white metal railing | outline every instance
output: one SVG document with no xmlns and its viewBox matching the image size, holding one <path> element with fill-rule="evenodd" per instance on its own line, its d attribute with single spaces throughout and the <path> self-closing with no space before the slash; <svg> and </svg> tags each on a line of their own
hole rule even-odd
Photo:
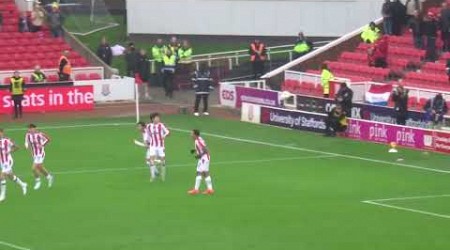
<svg viewBox="0 0 450 250">
<path fill-rule="evenodd" d="M 104 76 L 104 68 L 102 67 L 76 67 L 72 69 L 72 80 L 78 74 L 89 74 L 93 73 L 98 74 L 103 80 Z M 4 71 L 0 71 L 0 85 L 2 85 L 5 78 L 13 77 L 12 76 L 15 70 L 6 70 Z M 41 71 L 48 76 L 53 75 L 58 75 L 58 69 L 56 68 L 52 68 L 48 69 L 42 69 Z M 32 69 L 28 69 L 26 70 L 19 70 L 21 76 L 24 77 L 30 78 L 34 70 Z"/>
<path fill-rule="evenodd" d="M 327 44 L 308 54 L 295 60 L 288 63 L 280 67 L 269 72 L 262 76 L 263 79 L 271 78 L 275 76 L 283 73 L 284 71 L 289 69 L 316 56 L 326 51 L 331 48 L 339 45 L 343 43 L 360 34 L 366 25 L 363 26 Z M 381 23 L 383 19 L 381 18 L 380 18 L 375 21 L 377 25 Z"/>
<path fill-rule="evenodd" d="M 336 78 L 337 82 L 343 81 L 347 82 L 353 91 L 354 95 L 353 102 L 365 102 L 365 94 L 369 89 L 371 85 L 385 85 L 385 83 L 374 82 L 370 81 L 364 82 L 352 82 L 348 79 L 342 78 Z M 405 86 L 405 89 L 409 90 L 409 97 L 415 97 L 419 101 L 422 99 L 429 99 L 435 96 L 440 93 L 448 101 L 450 101 L 450 92 L 440 91 L 421 88 L 411 87 Z M 292 80 L 300 82 L 299 84 L 304 82 L 313 83 L 316 85 L 321 83 L 320 80 L 320 75 L 289 70 L 285 70 L 285 80 Z M 393 84 L 393 87 L 396 87 L 400 84 Z M 339 86 L 335 86 L 335 90 L 337 91 Z"/>
<path fill-rule="evenodd" d="M 268 89 L 269 89 L 267 85 L 265 80 L 250 80 L 248 81 L 232 81 L 220 82 L 219 85 L 236 85 L 245 87 L 249 88 Z"/>
<path fill-rule="evenodd" d="M 249 58 L 249 50 L 247 49 L 245 50 L 241 50 L 222 52 L 194 55 L 191 60 L 185 62 L 188 63 L 194 63 L 197 70 L 199 67 L 200 63 L 208 63 L 208 66 L 211 67 L 212 63 L 216 61 L 227 61 L 229 71 L 232 70 L 235 66 L 239 66 L 239 65 L 243 58 Z M 289 61 L 293 61 L 293 49 L 296 44 L 287 44 L 289 45 L 284 45 L 269 47 L 267 49 L 267 54 L 268 60 L 271 60 L 273 56 L 281 54 L 287 54 Z M 148 60 L 151 64 L 152 69 L 154 69 L 155 60 Z M 321 41 L 314 44 L 325 44 L 331 41 Z M 320 46 L 315 46 L 314 49 L 320 48 Z"/>
</svg>

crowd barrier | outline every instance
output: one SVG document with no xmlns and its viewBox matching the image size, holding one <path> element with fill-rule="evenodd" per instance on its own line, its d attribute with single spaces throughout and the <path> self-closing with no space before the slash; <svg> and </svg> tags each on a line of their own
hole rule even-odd
<svg viewBox="0 0 450 250">
<path fill-rule="evenodd" d="M 35 112 L 40 112 L 42 113 L 60 111 L 72 111 L 93 110 L 96 103 L 124 101 L 135 101 L 135 83 L 134 78 L 125 77 L 118 79 L 110 79 L 90 81 L 79 81 L 62 83 L 42 84 L 34 84 L 26 85 L 26 89 L 22 103 L 24 108 L 24 113 Z M 7 86 L 0 86 L 0 114 L 10 114 L 13 110 L 13 104 L 11 96 Z"/>
<path fill-rule="evenodd" d="M 86 75 L 87 77 L 92 74 L 99 76 L 100 76 L 102 80 L 104 76 L 104 68 L 102 67 L 74 67 L 72 70 L 72 80 L 73 78 L 74 80 L 77 75 L 82 74 Z M 14 70 L 7 70 L 3 71 L 0 71 L 0 85 L 2 85 L 5 79 L 9 78 L 13 76 Z M 41 69 L 41 70 L 47 77 L 50 76 L 57 76 L 58 74 L 58 69 L 56 68 L 51 68 L 49 69 Z M 26 70 L 19 70 L 21 76 L 26 78 L 31 80 L 31 76 L 34 70 L 30 69 Z"/>
<path fill-rule="evenodd" d="M 450 133 L 419 128 L 415 128 L 365 120 L 350 118 L 347 131 L 342 135 L 347 138 L 362 141 L 387 144 L 394 142 L 401 147 L 406 147 L 421 150 L 426 150 L 443 153 L 450 154 Z M 265 106 L 249 103 L 242 103 L 241 121 L 262 124 L 263 124 L 309 132 L 324 133 L 326 128 L 326 120 L 327 116 L 324 114 Z"/>
</svg>

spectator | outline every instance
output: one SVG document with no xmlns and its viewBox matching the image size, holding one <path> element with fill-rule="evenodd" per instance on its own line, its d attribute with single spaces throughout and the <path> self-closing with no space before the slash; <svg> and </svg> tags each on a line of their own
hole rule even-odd
<svg viewBox="0 0 450 250">
<path fill-rule="evenodd" d="M 419 13 L 419 12 L 416 11 L 414 14 L 413 18 L 409 19 L 408 24 L 410 31 L 412 34 L 415 48 L 419 49 L 423 49 L 424 45 L 423 47 L 423 25 L 422 18 Z"/>
<path fill-rule="evenodd" d="M 22 33 L 26 32 L 30 32 L 30 29 L 29 20 L 26 12 L 22 12 L 19 18 L 19 24 L 18 22 L 19 28 L 19 32 L 23 32 Z"/>
<path fill-rule="evenodd" d="M 440 14 L 440 23 L 441 37 L 443 44 L 443 51 L 445 52 L 450 51 L 450 7 L 446 1 L 445 0 L 442 4 L 442 8 Z"/>
<path fill-rule="evenodd" d="M 381 39 L 377 40 L 377 42 L 373 44 L 372 48 L 370 49 L 369 50 L 369 66 L 379 67 L 382 68 L 386 68 L 387 66 L 388 47 L 388 36 L 383 36 Z"/>
<path fill-rule="evenodd" d="M 125 55 L 126 67 L 126 71 L 127 69 L 126 75 L 130 77 L 134 77 L 134 76 L 137 71 L 137 64 L 138 54 L 135 47 L 134 43 L 129 43 Z"/>
<path fill-rule="evenodd" d="M 336 95 L 336 100 L 338 104 L 342 107 L 343 111 L 346 116 L 351 117 L 353 93 L 352 89 L 349 88 L 346 82 L 342 82 L 340 86 L 340 88 L 337 94 Z"/>
<path fill-rule="evenodd" d="M 438 125 L 442 123 L 444 119 L 444 115 L 448 112 L 448 108 L 446 102 L 443 97 L 442 94 L 437 94 L 435 97 L 428 100 L 424 108 L 424 109 L 426 113 L 426 120 L 432 122 L 434 126 Z"/>
<path fill-rule="evenodd" d="M 380 31 L 378 27 L 377 28 L 374 22 L 370 22 L 369 25 L 364 28 L 361 34 L 361 37 L 364 42 L 369 43 L 373 43 L 377 41 L 379 39 L 380 35 Z"/>
<path fill-rule="evenodd" d="M 264 74 L 264 65 L 266 60 L 267 54 L 266 48 L 264 43 L 262 43 L 259 39 L 255 39 L 250 45 L 249 53 L 250 55 L 250 59 L 252 66 L 253 79 L 257 79 Z"/>
<path fill-rule="evenodd" d="M 326 123 L 326 127 L 325 136 L 329 136 L 333 137 L 336 136 L 336 133 L 344 132 L 347 128 L 348 125 L 347 118 L 343 111 L 342 107 L 339 104 L 331 110 L 328 114 L 328 116 L 325 122 Z"/>
<path fill-rule="evenodd" d="M 167 49 L 165 45 L 163 44 L 163 40 L 159 38 L 160 39 L 157 39 L 156 43 L 152 48 L 152 58 L 154 61 L 154 66 L 152 67 L 152 71 L 155 80 L 153 82 L 158 86 L 162 86 L 161 76 L 161 72 L 163 65 L 163 57 Z"/>
<path fill-rule="evenodd" d="M 400 85 L 396 88 L 395 88 L 392 94 L 392 100 L 394 103 L 394 109 L 396 116 L 396 123 L 399 125 L 406 125 L 406 122 L 408 114 L 408 102 L 409 98 L 408 94 L 408 90 L 404 89 L 405 88 L 401 85 Z"/>
<path fill-rule="evenodd" d="M 424 17 L 423 28 L 423 34 L 425 35 L 426 39 L 426 52 L 425 59 L 428 61 L 434 62 L 436 59 L 436 42 L 438 27 L 434 14 L 430 12 Z"/>
<path fill-rule="evenodd" d="M 41 29 L 45 19 L 45 11 L 39 2 L 35 2 L 31 14 L 31 32 L 39 32 Z"/>
<path fill-rule="evenodd" d="M 323 90 L 323 94 L 324 98 L 329 98 L 330 90 L 330 81 L 333 80 L 334 76 L 333 75 L 329 69 L 327 65 L 328 64 L 323 64 L 321 68 L 321 82 Z"/>
<path fill-rule="evenodd" d="M 391 4 L 390 0 L 385 0 L 385 1 L 382 6 L 382 11 L 381 11 L 383 19 L 383 30 L 385 35 L 392 35 L 392 31 L 393 21 Z"/>
<path fill-rule="evenodd" d="M 182 63 L 190 62 L 193 52 L 193 50 L 190 44 L 187 40 L 184 40 L 181 47 L 178 50 L 178 60 Z"/>
<path fill-rule="evenodd" d="M 112 62 L 112 50 L 105 37 L 103 37 L 101 43 L 98 48 L 97 51 L 97 56 L 105 63 L 110 66 Z"/>
<path fill-rule="evenodd" d="M 313 43 L 306 39 L 303 32 L 301 32 L 298 34 L 298 38 L 294 47 L 293 51 L 293 59 L 295 59 L 303 56 L 313 50 Z"/>
<path fill-rule="evenodd" d="M 35 69 L 31 76 L 31 82 L 38 83 L 45 83 L 46 81 L 46 76 L 41 70 L 40 66 L 36 64 Z"/>
<path fill-rule="evenodd" d="M 423 12 L 422 11 L 422 5 L 425 0 L 406 0 L 405 4 L 406 10 L 406 15 L 407 21 L 414 17 L 416 12 L 419 13 Z"/>
<path fill-rule="evenodd" d="M 59 8 L 58 4 L 52 4 L 52 8 L 49 14 L 48 15 L 48 20 L 49 24 L 53 37 L 61 37 L 62 35 L 62 17 Z"/>
<path fill-rule="evenodd" d="M 71 64 L 68 58 L 69 54 L 69 50 L 68 52 L 67 50 L 63 52 L 62 55 L 59 60 L 58 74 L 60 82 L 69 81 L 72 73 L 72 69 Z"/>
<path fill-rule="evenodd" d="M 196 96 L 194 108 L 194 114 L 195 116 L 199 116 L 199 106 L 201 101 L 203 100 L 203 115 L 209 115 L 208 110 L 208 100 L 209 94 L 212 89 L 212 87 L 213 79 L 211 78 L 209 69 L 203 64 L 201 64 L 199 70 L 194 73 L 193 82 Z"/>
<path fill-rule="evenodd" d="M 174 84 L 174 77 L 176 65 L 176 55 L 172 54 L 171 50 L 167 50 L 163 58 L 163 61 L 164 65 L 162 69 L 163 77 L 163 84 L 165 91 L 165 93 L 166 97 L 173 98 Z"/>
<path fill-rule="evenodd" d="M 178 42 L 178 38 L 176 36 L 172 36 L 168 45 L 167 44 L 167 49 L 171 51 L 172 55 L 175 55 L 178 61 L 178 50 L 181 46 L 182 45 Z"/>
<path fill-rule="evenodd" d="M 392 12 L 392 20 L 393 24 L 392 29 L 392 34 L 398 36 L 402 35 L 402 29 L 406 19 L 406 7 L 399 1 L 401 0 L 394 0 L 391 4 Z"/>
<path fill-rule="evenodd" d="M 13 101 L 14 105 L 14 119 L 21 118 L 22 116 L 22 105 L 23 97 L 25 90 L 25 86 L 24 88 L 25 83 L 24 78 L 19 75 L 21 74 L 17 71 L 15 71 L 13 77 L 11 77 L 10 82 L 10 89 L 11 97 Z"/>
<path fill-rule="evenodd" d="M 144 87 L 145 98 L 148 99 L 149 97 L 149 90 L 150 70 L 150 66 L 149 59 L 147 55 L 147 51 L 143 49 L 141 49 L 137 60 L 137 72 L 139 76 L 143 83 Z"/>
</svg>

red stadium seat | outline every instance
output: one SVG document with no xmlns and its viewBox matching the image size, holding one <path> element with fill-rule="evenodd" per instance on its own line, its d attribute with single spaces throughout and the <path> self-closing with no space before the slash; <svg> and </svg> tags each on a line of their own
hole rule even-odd
<svg viewBox="0 0 450 250">
<path fill-rule="evenodd" d="M 91 80 L 99 80 L 103 78 L 98 74 L 96 73 L 90 73 L 88 78 Z"/>
</svg>

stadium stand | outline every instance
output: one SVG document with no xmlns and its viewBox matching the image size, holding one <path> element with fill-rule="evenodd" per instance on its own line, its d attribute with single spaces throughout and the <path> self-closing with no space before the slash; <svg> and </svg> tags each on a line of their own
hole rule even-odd
<svg viewBox="0 0 450 250">
<path fill-rule="evenodd" d="M 450 83 L 446 68 L 447 60 L 450 60 L 450 52 L 439 53 L 438 58 L 435 62 L 425 62 L 425 50 L 415 48 L 412 35 L 409 30 L 405 29 L 403 35 L 399 36 L 388 36 L 389 46 L 387 60 L 388 64 L 388 68 L 376 68 L 369 65 L 368 51 L 371 45 L 361 41 L 353 51 L 343 51 L 335 61 L 325 61 L 333 73 L 335 77 L 345 78 L 355 82 L 371 81 L 385 83 L 402 84 L 407 87 L 411 87 L 427 89 L 439 91 L 450 91 Z M 292 82 L 289 80 L 282 84 L 282 90 L 286 90 L 295 93 L 305 93 L 320 96 L 322 91 L 315 89 L 321 87 L 311 88 L 315 85 L 308 82 Z M 414 107 L 421 107 L 426 100 L 417 100 L 410 97 L 410 104 Z M 443 45 L 440 32 L 436 41 L 437 50 L 441 51 Z M 424 13 L 432 12 L 436 14 L 440 13 L 441 8 L 433 7 Z M 306 69 L 306 73 L 317 74 L 321 72 L 314 69 Z"/>
<path fill-rule="evenodd" d="M 62 51 L 66 50 L 70 51 L 70 59 L 73 67 L 82 67 L 89 66 L 88 61 L 75 51 L 61 38 L 53 38 L 50 33 L 47 27 L 44 26 L 42 31 L 33 33 L 29 32 L 19 32 L 19 12 L 13 0 L 0 0 L 0 11 L 3 17 L 3 23 L 0 34 L 0 71 L 22 70 L 33 69 L 37 64 L 44 68 L 57 68 L 57 63 Z M 86 76 L 87 79 L 98 79 L 103 77 L 96 74 Z M 57 81 L 56 75 L 49 75 L 48 82 Z M 4 84 L 9 83 L 9 80 L 1 79 Z M 82 76 L 75 75 L 75 78 L 82 78 Z"/>
</svg>

